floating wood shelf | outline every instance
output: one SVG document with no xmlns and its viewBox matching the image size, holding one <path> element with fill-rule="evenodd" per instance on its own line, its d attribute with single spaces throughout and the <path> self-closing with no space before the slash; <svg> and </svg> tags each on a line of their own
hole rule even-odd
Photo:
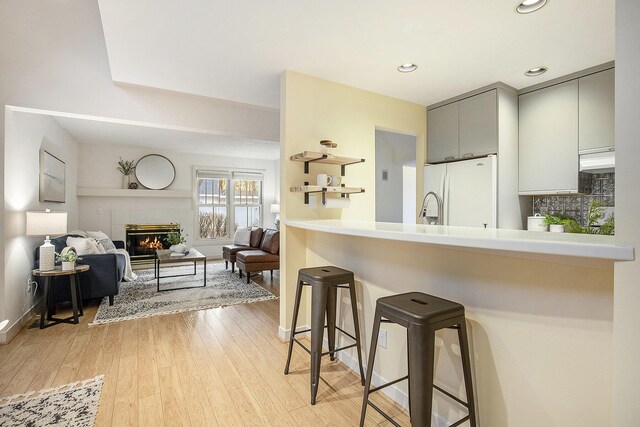
<svg viewBox="0 0 640 427">
<path fill-rule="evenodd" d="M 292 192 L 304 192 L 304 203 L 309 205 L 309 194 L 314 193 L 321 193 L 323 202 L 323 204 L 327 193 L 340 194 L 340 197 L 347 197 L 351 194 L 364 193 L 366 189 L 358 187 L 330 186 L 325 187 L 314 185 L 306 185 L 291 187 L 290 190 Z"/>
<path fill-rule="evenodd" d="M 364 162 L 366 159 L 352 157 L 338 156 L 327 153 L 304 151 L 304 152 L 293 155 L 289 159 L 293 161 L 304 162 L 304 173 L 309 174 L 309 163 L 313 162 L 317 163 L 337 165 L 341 165 L 341 175 L 345 176 L 345 166 Z"/>
</svg>

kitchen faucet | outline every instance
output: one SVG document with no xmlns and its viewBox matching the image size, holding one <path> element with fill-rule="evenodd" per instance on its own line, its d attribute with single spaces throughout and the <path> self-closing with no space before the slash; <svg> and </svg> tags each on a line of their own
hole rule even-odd
<svg viewBox="0 0 640 427">
<path fill-rule="evenodd" d="M 423 222 L 426 222 L 426 203 L 429 196 L 434 196 L 436 200 L 437 206 L 437 220 L 435 225 L 443 225 L 443 201 L 441 197 L 437 193 L 433 191 L 429 191 L 423 199 L 422 206 L 420 211 L 420 215 L 423 219 Z"/>
</svg>

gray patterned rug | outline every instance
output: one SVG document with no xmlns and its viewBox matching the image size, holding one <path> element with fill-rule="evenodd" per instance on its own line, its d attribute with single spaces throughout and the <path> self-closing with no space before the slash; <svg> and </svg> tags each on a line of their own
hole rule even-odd
<svg viewBox="0 0 640 427">
<path fill-rule="evenodd" d="M 153 269 L 141 270 L 136 271 L 138 279 L 132 282 L 122 282 L 120 286 L 120 294 L 115 296 L 115 302 L 113 306 L 108 306 L 108 298 L 104 298 L 98 309 L 92 325 L 116 322 L 146 317 L 170 314 L 266 300 L 278 298 L 254 282 L 247 284 L 245 280 L 239 278 L 238 274 L 224 269 L 224 262 L 207 263 L 207 278 L 206 287 L 202 287 L 203 281 L 203 272 L 202 263 L 198 263 L 197 270 L 197 275 L 161 279 L 161 289 L 177 288 L 191 286 L 200 286 L 189 289 L 176 290 L 165 292 L 157 292 L 156 282 Z M 193 265 L 164 267 L 160 271 L 161 276 L 193 273 Z"/>
<path fill-rule="evenodd" d="M 97 412 L 104 376 L 100 375 L 94 378 L 65 385 L 56 388 L 27 393 L 0 399 L 0 426 L 6 427 L 21 426 L 93 426 Z"/>
</svg>

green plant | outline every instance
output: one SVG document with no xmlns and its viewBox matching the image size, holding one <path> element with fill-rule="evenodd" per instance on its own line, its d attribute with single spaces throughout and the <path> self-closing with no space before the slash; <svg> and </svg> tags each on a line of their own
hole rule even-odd
<svg viewBox="0 0 640 427">
<path fill-rule="evenodd" d="M 592 201 L 589 206 L 587 216 L 587 226 L 583 227 L 573 218 L 563 215 L 546 215 L 544 222 L 547 224 L 563 224 L 566 232 L 571 233 L 610 235 L 615 234 L 615 220 L 613 215 L 609 215 L 599 227 L 598 224 L 605 216 L 605 204 L 601 201 Z M 559 220 L 559 222 L 551 222 L 551 221 Z"/>
<path fill-rule="evenodd" d="M 126 176 L 130 175 L 134 172 L 135 166 L 135 162 L 136 161 L 132 160 L 131 161 L 127 160 L 126 161 L 121 158 L 120 159 L 117 164 L 118 164 L 117 170 Z"/>
<path fill-rule="evenodd" d="M 59 262 L 74 262 L 78 260 L 79 260 L 83 259 L 79 257 L 75 251 L 70 250 L 63 254 L 58 253 L 54 254 L 56 255 L 56 261 Z"/>
<path fill-rule="evenodd" d="M 563 224 L 562 220 L 564 220 L 562 215 L 556 215 L 546 214 L 544 219 L 543 221 L 543 225 L 550 225 Z"/>
<path fill-rule="evenodd" d="M 169 244 L 174 245 L 185 243 L 186 241 L 185 237 L 181 235 L 182 230 L 179 231 L 171 232 L 167 234 L 166 240 Z"/>
</svg>

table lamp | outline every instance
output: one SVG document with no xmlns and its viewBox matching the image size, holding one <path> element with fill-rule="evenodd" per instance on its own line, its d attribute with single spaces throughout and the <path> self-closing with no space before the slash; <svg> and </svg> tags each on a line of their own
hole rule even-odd
<svg viewBox="0 0 640 427">
<path fill-rule="evenodd" d="M 276 203 L 275 204 L 271 204 L 271 213 L 274 214 L 275 212 L 276 216 L 274 222 L 278 231 L 280 228 L 280 219 L 279 215 L 280 211 L 280 204 Z"/>
<path fill-rule="evenodd" d="M 46 236 L 44 243 L 39 249 L 39 270 L 44 271 L 54 270 L 55 265 L 55 247 L 50 243 L 50 235 L 61 235 L 67 233 L 67 212 L 53 212 L 48 209 L 44 212 L 26 212 L 26 232 L 27 236 Z"/>
</svg>

